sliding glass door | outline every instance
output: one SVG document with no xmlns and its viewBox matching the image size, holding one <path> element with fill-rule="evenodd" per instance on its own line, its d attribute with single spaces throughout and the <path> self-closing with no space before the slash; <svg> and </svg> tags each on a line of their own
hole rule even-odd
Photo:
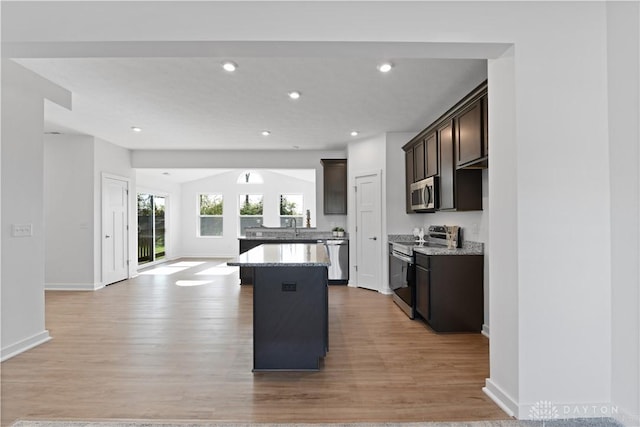
<svg viewBox="0 0 640 427">
<path fill-rule="evenodd" d="M 138 193 L 137 198 L 138 222 L 138 264 L 141 264 L 158 260 L 165 257 L 165 213 L 166 197 L 143 193 Z"/>
</svg>

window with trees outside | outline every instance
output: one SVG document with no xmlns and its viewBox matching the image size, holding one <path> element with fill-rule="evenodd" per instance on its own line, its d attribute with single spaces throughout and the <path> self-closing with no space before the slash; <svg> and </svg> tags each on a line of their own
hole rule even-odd
<svg viewBox="0 0 640 427">
<path fill-rule="evenodd" d="M 263 223 L 263 195 L 258 195 L 243 194 L 239 195 L 240 235 L 245 236 L 245 229 L 249 227 L 260 227 Z"/>
<path fill-rule="evenodd" d="M 199 237 L 214 237 L 223 235 L 223 196 L 218 194 L 199 194 Z"/>
<path fill-rule="evenodd" d="M 304 227 L 304 226 L 303 195 L 299 194 L 282 194 L 280 197 L 280 227 L 288 227 L 293 226 L 293 219 L 295 219 L 297 227 Z"/>
</svg>

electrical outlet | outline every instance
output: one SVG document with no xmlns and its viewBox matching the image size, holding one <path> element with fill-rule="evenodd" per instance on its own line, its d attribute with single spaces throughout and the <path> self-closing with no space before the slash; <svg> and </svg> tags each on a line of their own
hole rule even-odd
<svg viewBox="0 0 640 427">
<path fill-rule="evenodd" d="M 32 224 L 12 224 L 12 236 L 15 237 L 29 237 L 33 235 L 33 233 Z"/>
<path fill-rule="evenodd" d="M 471 233 L 475 235 L 478 235 L 479 233 L 479 227 L 478 223 L 473 223 L 471 227 Z"/>
</svg>

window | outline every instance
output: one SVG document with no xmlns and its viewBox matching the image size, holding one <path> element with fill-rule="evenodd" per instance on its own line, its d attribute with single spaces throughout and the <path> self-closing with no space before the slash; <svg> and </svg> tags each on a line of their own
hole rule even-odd
<svg viewBox="0 0 640 427">
<path fill-rule="evenodd" d="M 297 227 L 304 227 L 303 208 L 303 195 L 299 194 L 282 194 L 280 197 L 280 227 L 288 227 L 292 226 L 292 219 L 295 219 Z"/>
<path fill-rule="evenodd" d="M 257 195 L 241 194 L 239 197 L 240 232 L 241 237 L 245 235 L 245 229 L 248 227 L 257 227 L 263 225 L 263 195 Z"/>
<path fill-rule="evenodd" d="M 199 194 L 199 236 L 202 237 L 223 236 L 223 196 L 216 194 Z"/>
</svg>

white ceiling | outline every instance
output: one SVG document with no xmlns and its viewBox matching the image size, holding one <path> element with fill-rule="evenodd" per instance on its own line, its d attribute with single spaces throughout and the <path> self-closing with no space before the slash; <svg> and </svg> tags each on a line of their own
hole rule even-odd
<svg viewBox="0 0 640 427">
<path fill-rule="evenodd" d="M 342 150 L 349 141 L 393 131 L 419 131 L 486 78 L 486 59 L 447 59 L 395 58 L 393 71 L 384 75 L 375 68 L 385 58 L 357 57 L 230 57 L 240 68 L 233 74 L 221 69 L 222 58 L 200 58 L 76 58 L 20 59 L 16 61 L 73 93 L 73 112 L 48 102 L 45 107 L 46 131 L 89 134 L 130 149 L 301 149 Z M 302 91 L 302 98 L 296 101 L 289 99 L 287 93 L 293 90 Z M 142 133 L 131 132 L 131 126 L 142 127 Z M 351 130 L 358 130 L 361 134 L 354 138 L 349 135 Z M 265 128 L 272 133 L 267 138 L 260 134 Z"/>
</svg>

